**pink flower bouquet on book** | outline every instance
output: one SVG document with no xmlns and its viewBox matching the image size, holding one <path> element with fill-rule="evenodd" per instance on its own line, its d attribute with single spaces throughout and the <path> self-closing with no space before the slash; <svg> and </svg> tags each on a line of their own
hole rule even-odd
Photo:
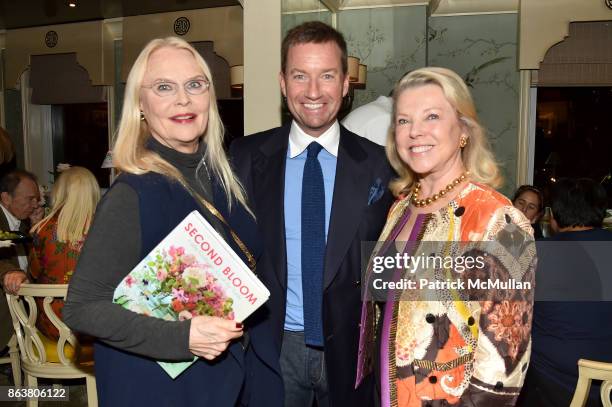
<svg viewBox="0 0 612 407">
<path fill-rule="evenodd" d="M 129 309 L 168 320 L 183 320 L 199 315 L 215 316 L 227 319 L 234 319 L 233 300 L 227 296 L 224 289 L 209 271 L 210 265 L 196 262 L 196 257 L 186 253 L 184 247 L 171 246 L 167 249 L 161 249 L 150 255 L 140 273 L 132 273 L 125 278 L 123 282 L 128 291 L 115 297 L 115 302 Z"/>
</svg>

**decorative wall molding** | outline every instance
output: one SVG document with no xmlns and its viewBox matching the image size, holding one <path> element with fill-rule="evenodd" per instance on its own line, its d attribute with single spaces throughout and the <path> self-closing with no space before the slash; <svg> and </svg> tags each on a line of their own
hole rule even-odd
<svg viewBox="0 0 612 407">
<path fill-rule="evenodd" d="M 382 8 L 404 6 L 418 6 L 429 5 L 440 0 L 282 0 L 282 14 L 289 14 L 309 12 L 315 12 L 325 10 L 336 12 L 343 10 L 362 9 Z"/>
<path fill-rule="evenodd" d="M 323 7 L 328 9 L 332 12 L 336 12 L 344 10 L 371 8 L 382 8 L 404 6 L 429 6 L 429 11 L 430 15 L 462 15 L 485 14 L 514 13 L 518 12 L 518 6 L 519 0 L 497 0 L 493 1 L 489 0 L 283 0 L 283 13 L 310 12 L 319 10 Z"/>
<path fill-rule="evenodd" d="M 114 59 L 113 38 L 110 31 L 106 27 L 103 21 L 88 22 L 9 30 L 6 31 L 5 58 L 5 72 L 4 83 L 7 88 L 14 88 L 18 86 L 20 75 L 30 66 L 30 55 L 36 55 L 71 53 L 77 53 L 77 62 L 87 70 L 93 85 L 112 85 L 114 81 Z M 57 41 L 53 47 L 49 47 L 44 40 L 50 31 L 54 31 L 57 36 Z"/>
<path fill-rule="evenodd" d="M 519 0 L 498 0 L 494 1 L 488 0 L 465 0 L 461 1 L 453 0 L 430 0 L 431 16 L 453 16 L 468 15 L 491 14 L 496 14 L 517 13 L 519 6 Z"/>
<path fill-rule="evenodd" d="M 485 15 L 491 15 L 514 14 L 518 14 L 518 10 L 510 10 L 508 11 L 501 11 L 479 12 L 473 12 L 451 13 L 439 13 L 431 14 L 431 17 L 451 17 L 462 16 Z"/>
<path fill-rule="evenodd" d="M 103 20 L 104 25 L 109 34 L 111 39 L 114 41 L 122 40 L 123 34 L 123 18 L 122 17 L 118 18 L 108 19 Z"/>
<path fill-rule="evenodd" d="M 612 20 L 612 12 L 602 0 L 583 0 L 579 1 L 571 0 L 539 0 L 535 1 L 525 0 L 520 0 L 519 47 L 519 69 L 539 69 L 540 64 L 549 48 L 561 41 L 569 35 L 569 23 L 581 21 L 599 21 Z"/>
<path fill-rule="evenodd" d="M 152 14 L 136 16 L 124 17 L 123 22 L 123 60 L 121 76 L 124 82 L 134 61 L 145 44 L 152 38 L 160 38 L 175 35 L 174 28 L 175 21 L 179 18 L 184 17 L 190 21 L 189 30 L 180 37 L 189 42 L 210 41 L 214 42 L 215 52 L 226 60 L 231 65 L 243 65 L 243 10 L 241 6 L 232 6 L 204 9 L 190 10 L 159 14 Z M 250 7 L 249 2 L 244 5 Z"/>
<path fill-rule="evenodd" d="M 551 47 L 547 52 L 540 66 L 535 79 L 532 85 L 543 86 L 612 86 L 612 21 L 597 21 L 595 22 L 575 22 L 569 24 L 569 36 L 561 42 Z"/>
<path fill-rule="evenodd" d="M 348 9 L 363 8 L 375 8 L 395 6 L 410 6 L 414 5 L 416 6 L 429 5 L 433 0 L 345 0 L 340 10 Z"/>
<path fill-rule="evenodd" d="M 332 13 L 327 8 L 322 6 L 321 8 L 317 9 L 307 10 L 289 11 L 285 11 L 281 12 L 281 15 L 297 15 L 301 14 L 320 13 Z"/>
<path fill-rule="evenodd" d="M 423 6 L 427 6 L 428 4 L 425 0 L 425 2 L 412 3 L 408 3 L 402 4 L 403 3 L 393 4 L 384 4 L 372 6 L 373 5 L 353 6 L 343 7 L 342 10 L 351 10 L 372 9 L 376 9 L 395 8 L 404 7 Z"/>
<path fill-rule="evenodd" d="M 589 21 L 601 21 L 612 20 L 612 10 L 608 9 L 603 0 L 583 0 L 579 1 L 571 0 L 520 0 L 519 9 L 519 48 L 518 63 L 521 74 L 520 90 L 519 127 L 517 143 L 517 185 L 529 182 L 528 170 L 529 162 L 529 155 L 534 153 L 529 151 L 529 121 L 530 113 L 534 110 L 532 105 L 535 101 L 529 98 L 532 76 L 537 77 L 537 71 L 547 52 L 552 46 L 562 41 L 568 36 L 570 22 Z"/>
<path fill-rule="evenodd" d="M 340 7 L 342 7 L 342 6 L 345 1 L 343 0 L 320 0 L 331 12 L 335 13 L 339 11 Z"/>
</svg>

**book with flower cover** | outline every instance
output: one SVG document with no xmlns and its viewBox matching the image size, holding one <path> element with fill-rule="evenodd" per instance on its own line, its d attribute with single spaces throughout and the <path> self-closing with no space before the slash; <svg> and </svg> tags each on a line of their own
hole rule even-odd
<svg viewBox="0 0 612 407">
<path fill-rule="evenodd" d="M 193 211 L 168 234 L 122 281 L 114 292 L 113 301 L 131 311 L 171 321 L 182 320 L 201 315 L 215 316 L 242 322 L 269 298 L 269 291 L 220 235 L 197 211 Z M 174 379 L 198 359 L 194 357 L 193 361 L 181 362 L 158 362 L 163 369 Z"/>
</svg>

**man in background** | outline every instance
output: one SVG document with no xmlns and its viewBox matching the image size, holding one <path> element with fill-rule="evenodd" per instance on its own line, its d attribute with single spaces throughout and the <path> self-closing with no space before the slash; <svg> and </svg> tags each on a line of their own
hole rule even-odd
<svg viewBox="0 0 612 407">
<path fill-rule="evenodd" d="M 3 176 L 0 182 L 0 231 L 17 231 L 27 234 L 32 224 L 42 219 L 43 209 L 40 205 L 40 195 L 36 177 L 27 171 L 15 170 Z M 24 242 L 0 248 L 0 281 L 5 292 L 13 294 L 17 293 L 21 284 L 27 280 L 27 246 Z M 11 319 L 6 298 L 3 292 L 0 299 L 0 354 L 6 346 L 13 332 Z"/>
</svg>

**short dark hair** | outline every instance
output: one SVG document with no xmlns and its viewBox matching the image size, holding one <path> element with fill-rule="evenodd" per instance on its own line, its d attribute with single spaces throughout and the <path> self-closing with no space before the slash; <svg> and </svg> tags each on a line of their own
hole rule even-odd
<svg viewBox="0 0 612 407">
<path fill-rule="evenodd" d="M 555 220 L 561 228 L 582 226 L 591 227 L 601 227 L 606 214 L 607 202 L 607 196 L 603 186 L 588 178 L 562 178 L 553 185 L 551 191 L 552 212 Z"/>
<path fill-rule="evenodd" d="M 517 199 L 525 192 L 532 192 L 538 196 L 539 202 L 538 212 L 542 212 L 544 205 L 544 196 L 542 192 L 537 188 L 531 185 L 521 185 L 516 191 L 512 199 L 512 203 L 515 204 Z"/>
<path fill-rule="evenodd" d="M 14 194 L 15 190 L 21 181 L 25 178 L 29 179 L 36 183 L 37 183 L 37 177 L 33 173 L 23 170 L 14 170 L 4 175 L 0 180 L 0 193 L 5 192 L 9 193 L 10 195 Z"/>
<path fill-rule="evenodd" d="M 329 25 L 319 21 L 310 21 L 301 24 L 289 30 L 283 40 L 281 50 L 281 70 L 284 74 L 286 70 L 287 59 L 290 48 L 296 45 L 311 43 L 320 44 L 331 42 L 335 43 L 339 48 L 341 52 L 341 61 L 343 73 L 346 75 L 348 71 L 347 50 L 346 42 L 342 34 Z"/>
</svg>

